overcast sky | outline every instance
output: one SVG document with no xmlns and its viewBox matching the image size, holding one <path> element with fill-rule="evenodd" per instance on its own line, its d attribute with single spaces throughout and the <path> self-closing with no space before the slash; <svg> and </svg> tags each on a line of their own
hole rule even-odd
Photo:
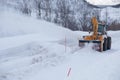
<svg viewBox="0 0 120 80">
<path fill-rule="evenodd" d="M 85 0 L 87 1 L 91 3 L 91 4 L 100 5 L 111 5 L 120 4 L 120 0 Z"/>
</svg>

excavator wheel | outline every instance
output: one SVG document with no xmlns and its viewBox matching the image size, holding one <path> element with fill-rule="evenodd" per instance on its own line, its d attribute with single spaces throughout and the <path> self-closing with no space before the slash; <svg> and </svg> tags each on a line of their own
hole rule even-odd
<svg viewBox="0 0 120 80">
<path fill-rule="evenodd" d="M 111 48 L 111 37 L 107 37 L 107 50 L 110 50 Z"/>
<path fill-rule="evenodd" d="M 106 51 L 107 49 L 107 38 L 104 38 L 103 49 L 103 51 Z"/>
</svg>

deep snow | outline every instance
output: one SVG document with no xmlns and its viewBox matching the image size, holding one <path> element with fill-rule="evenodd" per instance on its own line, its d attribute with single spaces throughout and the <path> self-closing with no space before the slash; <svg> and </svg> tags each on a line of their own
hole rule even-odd
<svg viewBox="0 0 120 80">
<path fill-rule="evenodd" d="M 1 13 L 0 14 L 0 45 L 0 80 L 119 80 L 120 78 L 120 68 L 119 70 L 120 64 L 120 44 L 120 31 L 109 31 L 108 34 L 113 37 L 112 38 L 112 49 L 108 51 L 104 52 L 98 52 L 91 49 L 91 44 L 87 44 L 86 47 L 82 48 L 78 47 L 78 39 L 82 36 L 88 34 L 87 32 L 79 32 L 81 31 L 74 32 L 64 28 L 51 23 L 46 22 L 41 20 L 37 20 L 33 18 L 27 17 L 11 11 L 7 12 L 6 11 Z M 69 76 L 66 75 L 71 67 L 71 71 Z"/>
</svg>

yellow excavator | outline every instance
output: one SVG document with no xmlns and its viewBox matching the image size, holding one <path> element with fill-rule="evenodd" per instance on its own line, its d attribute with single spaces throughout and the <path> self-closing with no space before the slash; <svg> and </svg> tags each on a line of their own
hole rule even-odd
<svg viewBox="0 0 120 80">
<path fill-rule="evenodd" d="M 83 36 L 83 38 L 79 40 L 79 46 L 82 46 L 80 47 L 84 46 L 85 43 L 94 43 L 93 48 L 94 49 L 101 52 L 104 51 L 112 49 L 111 48 L 111 37 L 107 35 L 107 29 L 106 31 L 107 25 L 103 22 L 99 23 L 96 18 L 97 17 L 93 17 L 91 20 L 92 24 L 93 32 L 92 34 L 87 36 Z"/>
</svg>

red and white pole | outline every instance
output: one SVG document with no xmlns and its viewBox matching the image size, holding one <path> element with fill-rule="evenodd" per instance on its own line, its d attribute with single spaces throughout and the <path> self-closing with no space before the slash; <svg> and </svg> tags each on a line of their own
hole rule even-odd
<svg viewBox="0 0 120 80">
<path fill-rule="evenodd" d="M 67 77 L 69 77 L 71 72 L 71 68 L 69 68 L 67 75 Z"/>
</svg>

